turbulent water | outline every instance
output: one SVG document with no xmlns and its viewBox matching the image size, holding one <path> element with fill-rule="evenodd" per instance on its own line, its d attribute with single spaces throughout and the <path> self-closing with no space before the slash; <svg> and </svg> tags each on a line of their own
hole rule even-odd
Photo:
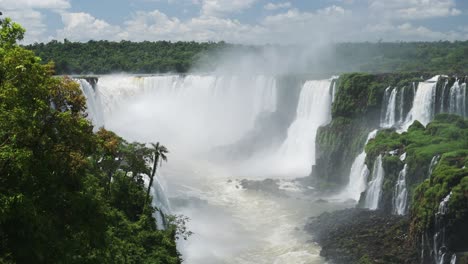
<svg viewBox="0 0 468 264">
<path fill-rule="evenodd" d="M 254 127 L 257 119 L 266 113 L 276 113 L 278 98 L 277 78 L 266 76 L 169 75 L 140 77 L 130 76 L 101 76 L 94 88 L 81 79 L 80 83 L 88 100 L 88 111 L 93 122 L 99 126 L 103 125 L 121 135 L 129 141 L 151 142 L 160 141 L 170 149 L 169 162 L 161 168 L 153 195 L 158 198 L 158 206 L 165 208 L 172 213 L 185 215 L 192 218 L 187 227 L 195 234 L 186 241 L 179 241 L 179 248 L 186 263 L 277 263 L 326 263 L 319 255 L 319 246 L 308 242 L 309 238 L 301 230 L 307 218 L 344 205 L 329 203 L 315 203 L 316 198 L 303 195 L 300 188 L 291 180 L 282 180 L 279 193 L 270 194 L 242 189 L 239 179 L 263 179 L 269 177 L 289 178 L 308 175 L 315 158 L 315 137 L 318 127 L 329 122 L 333 89 L 332 80 L 312 81 L 304 82 L 296 108 L 296 116 L 289 126 L 288 132 L 283 142 L 262 155 L 245 161 L 232 163 L 222 158 L 219 151 L 234 143 Z"/>
</svg>

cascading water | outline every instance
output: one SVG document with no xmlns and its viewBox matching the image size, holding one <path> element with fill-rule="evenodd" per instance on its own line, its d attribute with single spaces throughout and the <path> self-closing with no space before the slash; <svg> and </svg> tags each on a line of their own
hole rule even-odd
<svg viewBox="0 0 468 264">
<path fill-rule="evenodd" d="M 327 124 L 331 119 L 331 104 L 332 98 L 330 89 L 331 89 L 332 80 L 322 80 L 318 81 L 307 81 L 304 85 L 301 91 L 295 120 L 289 128 L 287 137 L 277 153 L 279 160 L 287 160 L 283 169 L 297 176 L 304 176 L 309 174 L 311 168 L 315 161 L 315 140 L 318 128 L 323 125 Z"/>
<path fill-rule="evenodd" d="M 385 114 L 381 122 L 381 127 L 388 128 L 394 126 L 396 122 L 397 96 L 398 89 L 396 88 L 391 89 L 390 87 L 386 89 L 386 93 L 388 93 L 390 88 L 391 90 L 390 94 L 388 98 L 388 103 L 387 103 L 385 108 L 386 108 Z"/>
<path fill-rule="evenodd" d="M 101 76 L 96 90 L 100 95 L 104 109 L 105 125 L 113 127 L 114 120 L 120 124 L 128 124 L 128 130 L 134 131 L 130 126 L 135 123 L 149 120 L 153 123 L 147 126 L 165 126 L 165 129 L 154 129 L 155 132 L 148 133 L 149 129 L 142 130 L 135 134 L 129 135 L 126 131 L 122 131 L 125 138 L 138 136 L 139 140 L 150 141 L 157 138 L 169 145 L 176 145 L 188 149 L 207 150 L 214 146 L 232 143 L 252 127 L 258 115 L 264 111 L 274 111 L 276 106 L 276 82 L 274 78 L 263 76 L 259 76 L 242 78 L 234 76 L 191 75 L 183 76 L 168 75 L 164 76 L 137 77 L 131 76 Z M 192 138 L 179 131 L 190 131 Z M 134 111 L 140 112 L 138 116 L 134 116 Z M 212 124 L 217 126 L 206 128 Z"/>
<path fill-rule="evenodd" d="M 369 174 L 369 170 L 365 162 L 366 156 L 366 152 L 364 151 L 357 156 L 352 165 L 349 176 L 349 181 L 347 186 L 343 192 L 337 196 L 343 199 L 352 199 L 358 201 L 362 192 L 366 191 L 367 179 Z M 367 138 L 365 145 L 372 139 L 376 137 L 378 130 L 373 130 L 375 131 L 370 132 Z"/>
<path fill-rule="evenodd" d="M 399 215 L 405 215 L 406 213 L 407 201 L 407 196 L 406 177 L 408 169 L 408 167 L 406 163 L 403 168 L 400 172 L 395 186 L 393 197 L 393 213 Z"/>
<path fill-rule="evenodd" d="M 142 77 L 128 76 L 102 76 L 93 91 L 100 99 L 99 103 L 88 100 L 89 104 L 98 104 L 103 117 L 103 124 L 129 141 L 151 142 L 160 141 L 170 149 L 169 162 L 161 167 L 152 192 L 157 207 L 178 214 L 182 214 L 192 218 L 187 227 L 195 234 L 187 241 L 179 241 L 178 247 L 187 263 L 195 264 L 226 263 L 318 263 L 326 263 L 319 255 L 319 247 L 307 242 L 308 236 L 296 231 L 296 227 L 305 224 L 306 218 L 337 206 L 330 203 L 326 204 L 286 197 L 270 196 L 244 190 L 236 179 L 240 177 L 261 177 L 251 171 L 246 163 L 237 167 L 220 161 L 216 151 L 218 146 L 226 146 L 237 140 L 253 127 L 256 119 L 264 113 L 275 113 L 277 102 L 275 78 L 266 76 L 167 75 Z M 301 92 L 296 119 L 289 127 L 288 138 L 269 155 L 281 157 L 270 163 L 265 170 L 281 171 L 287 176 L 300 172 L 302 176 L 307 175 L 313 162 L 316 129 L 330 120 L 331 96 L 331 80 L 306 82 Z M 161 183 L 165 178 L 168 187 Z M 239 174 L 242 169 L 249 173 Z M 261 163 L 254 159 L 252 163 Z M 156 215 L 161 223 L 160 216 Z M 165 192 L 169 198 L 164 197 Z"/>
<path fill-rule="evenodd" d="M 406 121 L 405 130 L 416 120 L 423 124 L 424 126 L 428 124 L 433 118 L 435 114 L 435 105 L 436 91 L 437 81 L 439 80 L 439 76 L 435 76 L 435 77 L 431 79 L 424 82 L 420 82 L 418 86 L 414 97 L 413 106 L 408 115 Z"/>
<path fill-rule="evenodd" d="M 441 156 L 438 155 L 434 156 L 431 160 L 429 167 L 428 176 L 428 178 L 431 177 L 433 171 L 435 167 L 438 163 L 440 157 Z"/>
<path fill-rule="evenodd" d="M 449 203 L 452 193 L 451 191 L 447 196 L 443 198 L 439 205 L 438 211 L 435 215 L 434 225 L 433 248 L 433 252 L 434 260 L 436 264 L 444 264 L 447 256 L 448 250 L 446 243 L 446 216 L 449 211 L 448 203 Z"/>
<path fill-rule="evenodd" d="M 382 186 L 384 178 L 384 170 L 382 166 L 382 157 L 380 154 L 375 160 L 373 169 L 372 174 L 372 179 L 369 183 L 367 188 L 365 200 L 364 207 L 369 209 L 374 210 L 378 209 L 379 203 L 381 196 Z"/>
<path fill-rule="evenodd" d="M 102 107 L 101 100 L 99 93 L 96 93 L 93 87 L 90 83 L 84 79 L 76 79 L 79 83 L 82 90 L 87 100 L 86 103 L 88 113 L 88 117 L 89 117 L 96 128 L 98 128 L 104 125 L 104 120 Z"/>
<path fill-rule="evenodd" d="M 459 115 L 463 116 L 467 116 L 466 107 L 466 83 L 462 83 L 461 85 L 457 79 L 454 84 L 450 89 L 449 98 L 449 111 L 450 113 Z"/>
<path fill-rule="evenodd" d="M 450 264 L 456 264 L 457 260 L 457 258 L 456 254 L 453 254 L 451 258 Z"/>
<path fill-rule="evenodd" d="M 445 112 L 446 110 L 445 111 L 446 102 L 445 104 L 446 98 L 446 90 L 448 85 L 448 81 L 447 79 L 444 83 L 441 94 L 441 101 L 440 99 L 441 105 L 440 110 L 441 112 Z"/>
</svg>

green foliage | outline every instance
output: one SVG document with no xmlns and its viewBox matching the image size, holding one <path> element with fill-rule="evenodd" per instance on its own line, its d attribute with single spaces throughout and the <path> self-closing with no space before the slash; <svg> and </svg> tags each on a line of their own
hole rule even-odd
<svg viewBox="0 0 468 264">
<path fill-rule="evenodd" d="M 317 159 L 316 164 L 313 170 L 314 177 L 317 181 L 317 185 L 326 189 L 341 187 L 346 184 L 349 179 L 348 175 L 353 161 L 362 149 L 369 133 L 374 129 L 378 128 L 380 124 L 380 117 L 383 94 L 389 86 L 398 87 L 412 85 L 414 81 L 422 81 L 421 76 L 414 73 L 379 74 L 358 73 L 342 74 L 337 82 L 337 90 L 332 107 L 332 114 L 333 118 L 330 124 L 322 127 L 318 130 L 316 143 L 317 151 Z M 375 149 L 376 153 L 380 152 L 380 149 Z M 373 160 L 367 163 L 372 165 Z M 396 146 L 397 147 L 399 143 L 392 144 Z M 376 155 L 370 155 L 372 158 Z"/>
<path fill-rule="evenodd" d="M 407 157 L 405 161 L 408 165 L 407 181 L 411 203 L 412 229 L 413 235 L 417 238 L 421 233 L 434 225 L 434 216 L 437 212 L 440 202 L 452 191 L 452 195 L 449 201 L 449 210 L 450 220 L 448 232 L 452 232 L 452 239 L 456 239 L 462 235 L 467 235 L 468 230 L 462 228 L 466 223 L 468 216 L 468 171 L 466 167 L 468 163 L 468 120 L 454 115 L 443 114 L 436 116 L 435 120 L 425 127 L 416 121 L 406 132 L 399 134 L 389 130 L 380 131 L 375 139 L 370 141 L 366 146 L 366 150 L 368 158 L 367 162 L 371 162 L 379 154 L 387 155 L 383 162 L 386 173 L 386 177 L 383 189 L 383 194 L 392 192 L 394 184 L 392 177 L 387 178 L 387 173 L 396 174 L 401 167 L 391 165 L 391 163 L 399 163 L 396 156 L 389 158 L 388 151 L 396 150 L 400 153 L 407 152 Z M 430 174 L 429 166 L 433 157 L 438 155 L 440 159 Z"/>
<path fill-rule="evenodd" d="M 256 55 L 270 52 L 272 48 L 281 53 L 287 54 L 292 50 L 301 50 L 301 47 L 291 46 L 249 46 L 229 44 L 222 42 L 215 43 L 179 42 L 160 41 L 156 42 L 145 41 L 141 42 L 122 41 L 118 42 L 100 41 L 91 40 L 86 43 L 74 42 L 64 39 L 62 43 L 56 40 L 46 43 L 36 43 L 25 47 L 32 50 L 46 61 L 55 61 L 57 74 L 101 74 L 117 72 L 147 73 L 186 72 L 192 68 L 201 65 L 206 66 L 207 71 L 214 69 L 222 56 L 227 51 Z M 345 43 L 330 45 L 321 51 L 320 55 L 314 57 L 314 61 L 320 61 L 319 70 L 315 64 L 306 66 L 306 72 L 320 71 L 329 75 L 350 72 L 389 73 L 390 72 L 414 72 L 463 74 L 468 65 L 468 41 L 444 42 L 376 43 Z"/>
<path fill-rule="evenodd" d="M 38 43 L 31 45 L 25 47 L 32 50 L 46 61 L 54 61 L 57 74 L 99 74 L 121 72 L 144 73 L 187 72 L 195 62 L 199 60 L 204 52 L 208 50 L 214 52 L 219 49 L 227 48 L 229 46 L 222 42 L 217 43 L 175 42 L 164 41 L 152 42 L 146 41 L 137 43 L 128 41 L 115 42 L 103 41 L 90 41 L 86 43 L 72 42 L 66 40 L 62 43 L 55 40 L 46 44 Z"/>
<path fill-rule="evenodd" d="M 0 263 L 181 263 L 176 249 L 175 237 L 178 230 L 188 233 L 184 228 L 175 226 L 176 222 L 170 224 L 166 230 L 157 230 L 153 214 L 156 209 L 151 206 L 151 201 L 146 199 L 145 189 L 141 180 L 141 174 L 150 172 L 145 160 L 152 152 L 142 144 L 128 143 L 113 133 L 102 129 L 94 135 L 92 126 L 85 116 L 85 99 L 77 83 L 67 78 L 52 78 L 51 64 L 41 65 L 40 60 L 31 52 L 16 45 L 16 40 L 21 39 L 25 31 L 21 27 L 7 19 L 1 21 L 0 38 Z M 135 177 L 126 176 L 130 171 Z"/>
</svg>

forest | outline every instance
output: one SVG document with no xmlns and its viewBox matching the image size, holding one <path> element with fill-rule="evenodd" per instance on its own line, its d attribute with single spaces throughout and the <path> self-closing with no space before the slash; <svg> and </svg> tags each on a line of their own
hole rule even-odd
<svg viewBox="0 0 468 264">
<path fill-rule="evenodd" d="M 205 70 L 213 70 L 218 66 L 220 54 L 230 51 L 236 51 L 245 54 L 255 54 L 272 49 L 278 53 L 286 51 L 307 50 L 307 47 L 265 45 L 261 46 L 251 46 L 218 42 L 177 42 L 163 41 L 151 42 L 147 41 L 141 42 L 122 41 L 118 42 L 102 41 L 74 42 L 64 39 L 63 43 L 56 40 L 46 43 L 35 43 L 24 47 L 33 51 L 43 59 L 43 63 L 54 62 L 57 74 L 102 74 L 123 72 L 140 73 L 165 73 L 172 72 L 185 73 L 202 63 Z M 319 58 L 320 68 L 314 70 L 329 74 L 338 74 L 346 72 L 367 72 L 372 73 L 395 72 L 416 72 L 458 74 L 468 67 L 468 41 L 415 42 L 387 43 L 383 42 L 375 43 L 366 42 L 362 43 L 341 43 L 333 44 L 323 48 L 324 52 L 317 52 L 324 58 Z M 304 71 L 310 71 L 314 68 L 310 65 L 309 69 L 305 68 Z"/>
<path fill-rule="evenodd" d="M 152 206 L 151 190 L 145 187 L 143 177 L 150 175 L 150 187 L 158 164 L 167 159 L 168 150 L 161 144 L 148 145 L 139 143 L 129 143 L 111 131 L 94 128 L 86 116 L 86 100 L 76 82 L 68 78 L 53 77 L 53 64 L 41 64 L 39 59 L 34 53 L 19 46 L 16 41 L 23 39 L 25 29 L 7 18 L 0 21 L 0 263 L 181 263 L 180 255 L 176 248 L 176 239 L 188 236 L 184 229 L 185 218 L 165 216 L 161 224 L 157 222 L 154 216 L 159 209 Z"/>
</svg>

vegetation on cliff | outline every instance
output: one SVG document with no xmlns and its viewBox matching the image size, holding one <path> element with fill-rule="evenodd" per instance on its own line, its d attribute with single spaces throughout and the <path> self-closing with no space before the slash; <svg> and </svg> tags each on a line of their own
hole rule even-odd
<svg viewBox="0 0 468 264">
<path fill-rule="evenodd" d="M 52 78 L 53 70 L 50 64 L 41 64 L 41 60 L 31 52 L 17 45 L 16 41 L 22 39 L 25 30 L 9 19 L 0 20 L 0 263 L 181 263 L 175 242 L 180 230 L 173 224 L 168 222 L 166 230 L 158 230 L 153 214 L 157 208 L 151 207 L 151 199 L 147 200 L 141 174 L 149 174 L 149 168 L 146 162 L 154 153 L 141 144 L 127 142 L 113 133 L 102 129 L 95 134 L 85 114 L 85 100 L 77 83 L 67 78 Z"/>
<path fill-rule="evenodd" d="M 397 87 L 412 86 L 414 82 L 422 81 L 428 76 L 415 73 L 381 74 L 355 73 L 350 74 L 343 74 L 337 81 L 335 99 L 332 106 L 332 119 L 331 123 L 319 129 L 317 134 L 316 145 L 317 161 L 313 171 L 313 175 L 321 189 L 339 188 L 346 184 L 349 178 L 349 173 L 353 160 L 363 148 L 368 134 L 373 130 L 379 127 L 382 99 L 386 88 L 390 86 Z"/>
<path fill-rule="evenodd" d="M 376 156 L 381 154 L 385 155 L 383 161 L 386 174 L 383 187 L 382 208 L 387 211 L 391 210 L 391 199 L 398 172 L 403 166 L 403 162 L 408 165 L 408 171 L 406 179 L 410 206 L 411 226 L 413 239 L 417 242 L 424 232 L 433 235 L 436 231 L 435 215 L 440 214 L 441 202 L 448 196 L 447 212 L 443 212 L 444 218 L 449 220 L 444 224 L 446 228 L 447 246 L 454 251 L 467 251 L 468 245 L 465 239 L 468 235 L 468 229 L 466 225 L 468 219 L 468 120 L 453 115 L 441 114 L 425 127 L 416 121 L 406 132 L 399 134 L 391 130 L 386 130 L 379 132 L 375 140 L 371 140 L 366 147 L 368 165 L 372 163 Z M 406 153 L 406 159 L 402 162 L 396 155 Z"/>
</svg>

